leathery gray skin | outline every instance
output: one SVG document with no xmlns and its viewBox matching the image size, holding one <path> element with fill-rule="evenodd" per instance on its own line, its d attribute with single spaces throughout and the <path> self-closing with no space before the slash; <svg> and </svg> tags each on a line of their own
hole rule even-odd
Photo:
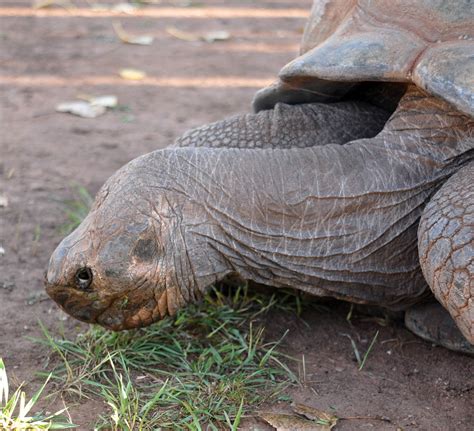
<svg viewBox="0 0 474 431">
<path fill-rule="evenodd" d="M 213 283 L 230 275 L 277 287 L 292 287 L 318 296 L 333 297 L 357 303 L 375 304 L 394 309 L 404 309 L 428 296 L 430 290 L 420 267 L 417 239 L 418 224 L 426 205 L 437 191 L 442 194 L 443 186 L 450 187 L 449 195 L 459 191 L 448 179 L 458 171 L 470 189 L 473 183 L 474 121 L 448 104 L 411 86 L 389 119 L 383 110 L 358 102 L 288 106 L 279 104 L 274 110 L 237 117 L 191 131 L 169 148 L 155 151 L 131 161 L 109 179 L 98 194 L 90 213 L 77 230 L 64 239 L 51 257 L 46 282 L 47 293 L 66 311 L 77 318 L 116 330 L 145 326 L 195 300 Z M 460 277 L 453 281 L 467 298 L 469 312 L 459 315 L 450 295 L 439 296 L 451 289 L 452 278 L 437 276 L 433 283 L 430 270 L 434 264 L 436 274 L 442 274 L 446 264 L 433 253 L 425 253 L 424 233 L 420 238 L 423 272 L 441 303 L 450 311 L 466 338 L 472 343 L 473 314 L 472 261 L 460 264 L 468 279 Z M 473 199 L 472 190 L 455 202 L 460 212 L 472 214 Z M 430 221 L 439 217 L 435 200 L 424 217 L 422 232 L 431 232 Z"/>
</svg>

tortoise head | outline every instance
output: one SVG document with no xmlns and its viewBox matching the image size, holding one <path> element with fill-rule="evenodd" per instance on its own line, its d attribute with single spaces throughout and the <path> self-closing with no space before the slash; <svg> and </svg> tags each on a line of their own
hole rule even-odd
<svg viewBox="0 0 474 431">
<path fill-rule="evenodd" d="M 50 259 L 45 282 L 47 293 L 68 313 L 82 321 L 99 324 L 113 330 L 129 329 L 148 325 L 168 314 L 174 314 L 178 307 L 189 300 L 188 286 L 183 287 L 187 279 L 189 265 L 183 244 L 180 244 L 181 235 L 175 234 L 180 228 L 181 219 L 175 205 L 170 203 L 169 195 L 165 193 L 151 193 L 147 178 L 140 171 L 140 159 L 131 162 L 112 176 L 99 192 L 90 212 L 77 229 L 64 239 L 58 246 Z M 178 266 L 179 278 L 175 275 Z"/>
</svg>

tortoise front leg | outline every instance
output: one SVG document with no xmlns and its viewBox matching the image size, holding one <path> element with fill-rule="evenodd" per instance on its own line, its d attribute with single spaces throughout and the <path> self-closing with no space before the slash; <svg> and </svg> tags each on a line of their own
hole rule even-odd
<svg viewBox="0 0 474 431">
<path fill-rule="evenodd" d="M 253 114 L 240 114 L 218 122 L 205 125 L 187 132 L 174 143 L 173 147 L 237 148 L 242 149 L 280 149 L 303 148 L 333 144 L 343 144 L 358 139 L 373 137 L 382 130 L 390 114 L 389 112 L 365 102 L 352 101 L 329 104 L 316 103 L 297 105 L 278 104 L 272 109 Z"/>
<path fill-rule="evenodd" d="M 449 179 L 434 196 L 425 209 L 420 222 L 418 233 L 420 263 L 425 277 L 438 301 L 446 308 L 467 340 L 474 345 L 474 188 L 474 162 L 470 162 Z M 440 331 L 433 330 L 426 327 L 427 332 L 438 334 L 438 339 L 433 341 L 443 344 L 443 329 L 446 325 L 432 315 L 425 323 L 432 325 L 440 324 Z M 418 325 L 418 329 L 423 331 L 422 326 Z M 417 318 L 419 323 L 425 319 Z M 407 318 L 413 320 L 408 313 Z"/>
</svg>

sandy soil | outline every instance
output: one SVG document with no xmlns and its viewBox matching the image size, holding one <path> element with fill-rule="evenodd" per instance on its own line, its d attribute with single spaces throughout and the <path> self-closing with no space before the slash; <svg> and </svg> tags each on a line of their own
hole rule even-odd
<svg viewBox="0 0 474 431">
<path fill-rule="evenodd" d="M 145 10 L 140 17 L 84 16 L 58 9 L 33 13 L 25 0 L 1 0 L 0 4 L 1 76 L 0 192 L 8 197 L 8 206 L 0 209 L 0 244 L 6 251 L 0 258 L 0 352 L 15 381 L 32 381 L 36 372 L 44 367 L 46 352 L 27 338 L 39 336 L 38 318 L 53 332 L 63 330 L 72 337 L 85 326 L 64 315 L 44 293 L 42 284 L 43 274 L 50 254 L 61 238 L 57 228 L 65 222 L 63 202 L 72 197 L 71 184 L 78 183 L 95 193 L 106 178 L 122 165 L 136 156 L 167 145 L 188 128 L 248 110 L 254 92 L 273 78 L 281 66 L 295 56 L 304 23 L 304 11 L 309 10 L 310 0 L 225 1 L 221 0 L 203 0 L 198 7 L 180 7 L 166 1 Z M 392 423 L 364 419 L 341 422 L 336 429 L 468 430 L 474 428 L 474 359 L 432 346 L 416 338 L 397 323 L 382 327 L 373 320 L 354 318 L 350 326 L 346 320 L 347 304 L 331 306 L 331 312 L 306 311 L 300 319 L 274 314 L 268 319 L 267 332 L 276 338 L 289 328 L 286 346 L 288 353 L 305 360 L 304 385 L 291 391 L 295 399 L 323 409 L 334 408 L 340 416 L 386 416 Z M 83 93 L 96 95 L 115 94 L 127 109 L 90 120 L 53 112 L 55 105 Z M 188 42 L 173 37 L 165 30 L 170 27 L 201 34 L 214 30 L 226 30 L 233 36 L 230 40 L 218 43 Z M 147 48 L 119 43 L 112 29 L 113 21 L 120 21 L 129 32 L 155 35 L 155 43 Z M 85 430 L 90 429 L 102 405 L 90 402 L 70 409 L 73 419 Z M 378 329 L 381 333 L 364 370 L 358 371 L 348 334 L 365 350 Z M 145 70 L 149 79 L 140 84 L 121 80 L 116 73 L 125 66 Z M 265 429 L 265 425 L 254 422 L 246 428 Z M 206 18 L 201 11 L 210 11 Z"/>
</svg>

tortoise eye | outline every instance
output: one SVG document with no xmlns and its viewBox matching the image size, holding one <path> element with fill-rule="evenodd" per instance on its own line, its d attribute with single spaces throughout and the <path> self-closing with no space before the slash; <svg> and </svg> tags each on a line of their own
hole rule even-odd
<svg viewBox="0 0 474 431">
<path fill-rule="evenodd" d="M 75 279 L 75 284 L 78 289 L 85 290 L 89 288 L 92 282 L 93 277 L 91 269 L 87 267 L 83 267 L 85 268 L 81 268 L 76 272 Z"/>
</svg>

